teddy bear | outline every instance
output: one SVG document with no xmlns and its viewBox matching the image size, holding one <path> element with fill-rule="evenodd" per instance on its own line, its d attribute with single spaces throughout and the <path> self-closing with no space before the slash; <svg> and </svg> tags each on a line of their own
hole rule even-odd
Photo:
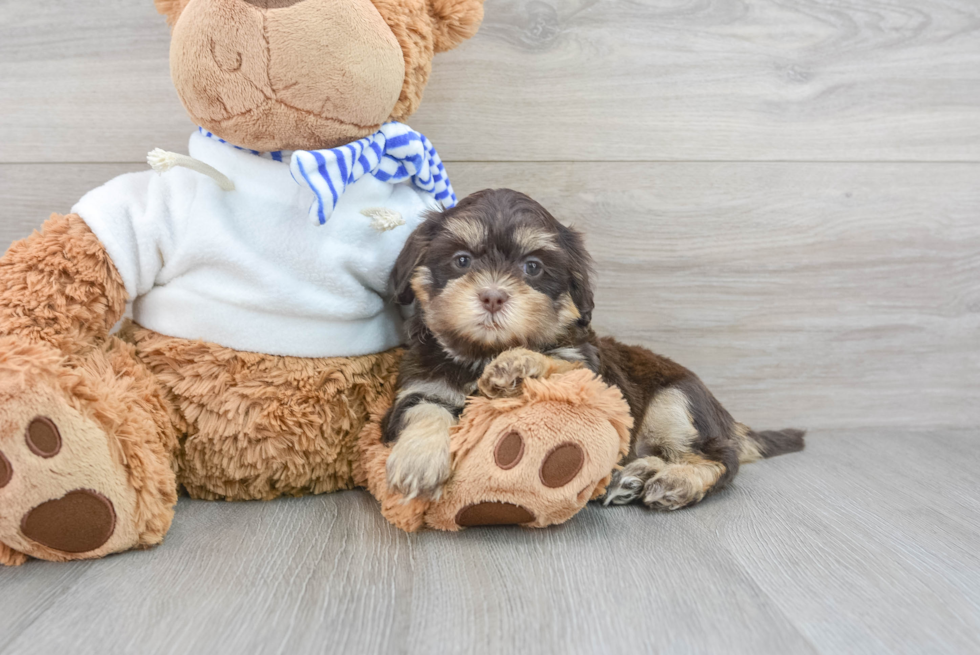
<svg viewBox="0 0 980 655">
<path fill-rule="evenodd" d="M 474 34 L 482 19 L 482 0 L 154 0 L 172 28 L 170 71 L 180 99 L 199 128 L 191 135 L 187 155 L 154 150 L 147 159 L 154 170 L 124 175 L 85 195 L 67 215 L 52 215 L 39 232 L 13 244 L 0 261 L 0 564 L 19 565 L 30 557 L 55 561 L 89 559 L 161 543 L 171 524 L 179 489 L 197 499 L 263 500 L 369 486 L 398 527 L 454 529 L 484 523 L 543 525 L 567 519 L 602 487 L 622 448 L 625 402 L 583 370 L 568 379 L 530 381 L 522 399 L 477 402 L 464 414 L 453 443 L 457 479 L 440 502 L 401 503 L 378 477 L 387 449 L 375 440 L 378 423 L 391 401 L 398 365 L 401 315 L 386 298 L 389 273 L 403 244 L 427 212 L 453 206 L 455 194 L 434 145 L 402 122 L 418 108 L 435 54 L 453 48 Z M 465 471 L 518 471 L 518 450 L 527 464 L 557 438 L 577 468 L 559 492 L 574 501 L 547 500 L 535 515 L 490 507 L 548 487 L 514 479 L 488 489 Z M 544 430 L 533 413 L 558 411 L 565 406 L 562 430 Z M 405 520 L 388 511 L 393 503 L 407 507 Z M 500 466 L 500 451 L 516 461 L 510 470 Z M 130 302 L 133 318 L 120 324 Z"/>
</svg>

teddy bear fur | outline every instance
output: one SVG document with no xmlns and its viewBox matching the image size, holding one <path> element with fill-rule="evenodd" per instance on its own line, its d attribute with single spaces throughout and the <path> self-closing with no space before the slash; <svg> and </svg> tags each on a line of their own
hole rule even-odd
<svg viewBox="0 0 980 655">
<path fill-rule="evenodd" d="M 215 344 L 166 336 L 129 322 L 114 333 L 129 300 L 122 279 L 102 244 L 79 216 L 55 214 L 33 235 L 12 245 L 0 261 L 0 564 L 19 565 L 30 557 L 58 561 L 93 558 L 160 543 L 170 527 L 179 488 L 195 499 L 249 500 L 328 492 L 368 484 L 390 509 L 391 501 L 379 484 L 377 463 L 363 467 L 364 435 L 376 435 L 378 423 L 391 400 L 401 353 L 397 350 L 356 357 L 304 358 L 235 351 Z M 238 146 L 258 150 L 332 147 L 374 132 L 385 120 L 406 118 L 418 107 L 435 53 L 450 49 L 475 33 L 483 14 L 480 0 L 155 0 L 175 31 L 170 63 L 178 92 L 193 121 Z M 367 58 L 352 89 L 344 77 L 316 71 L 325 54 L 310 47 L 329 13 L 352 30 L 347 36 L 335 30 L 327 41 L 369 43 L 382 53 L 375 60 L 346 43 L 342 56 Z M 238 52 L 199 53 L 188 47 L 193 30 L 231 29 L 241 27 L 228 37 Z M 268 66 L 271 33 L 278 29 L 295 56 L 277 55 L 275 70 Z M 57 425 L 58 437 L 40 447 L 31 434 L 40 419 Z M 494 416 L 498 429 L 507 421 L 499 404 L 481 403 L 474 416 Z M 531 383 L 528 399 L 509 408 L 526 410 L 543 391 Z M 338 98 L 333 104 L 308 109 L 323 96 Z M 273 22 L 281 23 L 250 31 L 258 17 Z M 485 420 L 464 419 L 483 435 Z M 458 458 L 461 473 L 478 460 Z M 423 522 L 398 520 L 397 525 L 416 529 Z M 604 423 L 620 434 L 622 419 Z M 552 513 L 556 521 L 571 514 L 567 508 Z M 469 498 L 458 483 L 453 498 Z M 433 527 L 453 528 L 432 518 Z"/>
</svg>

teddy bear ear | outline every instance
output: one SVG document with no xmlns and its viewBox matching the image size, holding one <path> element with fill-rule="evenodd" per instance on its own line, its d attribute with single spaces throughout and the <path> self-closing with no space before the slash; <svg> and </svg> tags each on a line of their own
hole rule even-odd
<svg viewBox="0 0 980 655">
<path fill-rule="evenodd" d="M 154 0 L 157 11 L 162 15 L 166 16 L 168 25 L 172 27 L 177 21 L 178 17 L 190 0 Z"/>
<path fill-rule="evenodd" d="M 434 19 L 435 52 L 442 52 L 453 49 L 469 38 L 475 35 L 483 19 L 483 0 L 428 0 L 431 14 Z"/>
</svg>

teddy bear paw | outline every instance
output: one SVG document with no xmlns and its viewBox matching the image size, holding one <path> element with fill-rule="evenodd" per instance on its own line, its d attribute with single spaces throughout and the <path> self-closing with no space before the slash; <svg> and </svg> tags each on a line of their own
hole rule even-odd
<svg viewBox="0 0 980 655">
<path fill-rule="evenodd" d="M 19 557 L 0 557 L 0 563 L 21 563 L 23 554 L 42 559 L 61 561 L 95 557 L 131 548 L 138 542 L 132 519 L 136 511 L 136 492 L 129 483 L 125 467 L 111 450 L 108 436 L 91 420 L 84 416 L 54 390 L 20 385 L 24 381 L 0 370 L 0 543 Z"/>
</svg>

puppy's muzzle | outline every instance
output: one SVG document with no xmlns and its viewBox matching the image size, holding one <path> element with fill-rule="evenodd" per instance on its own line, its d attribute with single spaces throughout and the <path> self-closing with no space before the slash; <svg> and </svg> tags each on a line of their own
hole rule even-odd
<svg viewBox="0 0 980 655">
<path fill-rule="evenodd" d="M 501 311 L 510 297 L 506 291 L 498 288 L 487 288 L 482 290 L 478 294 L 478 298 L 483 308 L 490 314 L 494 314 Z"/>
</svg>

